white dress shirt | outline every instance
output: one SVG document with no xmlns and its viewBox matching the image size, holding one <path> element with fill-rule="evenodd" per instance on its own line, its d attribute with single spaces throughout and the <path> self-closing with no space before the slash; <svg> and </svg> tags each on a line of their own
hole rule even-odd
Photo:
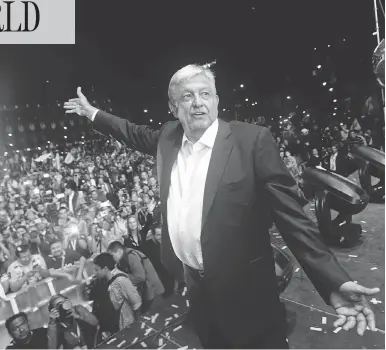
<svg viewBox="0 0 386 350">
<path fill-rule="evenodd" d="M 330 170 L 335 171 L 336 171 L 336 162 L 337 154 L 339 153 L 335 152 L 337 153 L 332 154 L 330 158 Z"/>
<path fill-rule="evenodd" d="M 69 196 L 69 211 L 72 213 L 74 213 L 73 202 L 74 192 L 72 192 Z"/>
<path fill-rule="evenodd" d="M 167 203 L 167 218 L 170 237 L 172 245 L 177 257 L 185 264 L 193 268 L 201 270 L 204 270 L 201 247 L 201 228 L 204 192 L 207 174 L 214 144 L 217 135 L 219 123 L 217 119 L 212 124 L 195 144 L 189 141 L 185 134 L 183 135 L 182 144 L 175 162 L 172 168 L 170 188 Z"/>
</svg>

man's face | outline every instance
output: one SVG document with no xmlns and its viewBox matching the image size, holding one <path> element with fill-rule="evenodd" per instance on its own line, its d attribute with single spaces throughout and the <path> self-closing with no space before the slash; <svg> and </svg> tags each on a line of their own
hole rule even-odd
<svg viewBox="0 0 386 350">
<path fill-rule="evenodd" d="M 58 215 L 59 219 L 67 220 L 67 210 L 63 208 L 62 210 L 61 208 Z"/>
<path fill-rule="evenodd" d="M 65 188 L 65 193 L 64 191 L 65 195 L 69 196 L 71 193 L 71 189 L 67 188 Z"/>
<path fill-rule="evenodd" d="M 140 182 L 140 180 L 139 176 L 134 176 L 133 181 L 135 184 Z"/>
<path fill-rule="evenodd" d="M 155 186 L 156 184 L 156 179 L 153 177 L 152 176 L 149 180 L 149 185 L 151 186 Z"/>
<path fill-rule="evenodd" d="M 102 279 L 106 278 L 106 269 L 102 269 L 102 268 L 95 264 L 94 265 L 94 272 L 97 279 Z"/>
<path fill-rule="evenodd" d="M 28 322 L 25 318 L 21 316 L 13 320 L 10 325 L 10 333 L 13 339 L 20 341 L 27 340 L 30 334 L 30 328 Z"/>
<path fill-rule="evenodd" d="M 31 254 L 29 250 L 25 251 L 27 252 L 21 252 L 18 259 L 22 265 L 26 266 L 30 264 L 31 260 Z"/>
<path fill-rule="evenodd" d="M 137 226 L 137 222 L 136 219 L 132 217 L 132 219 L 131 217 L 128 221 L 128 225 L 131 231 L 132 230 L 136 230 L 138 225 Z"/>
<path fill-rule="evenodd" d="M 332 152 L 335 154 L 337 151 L 337 147 L 336 146 L 332 146 Z"/>
<path fill-rule="evenodd" d="M 142 172 L 141 175 L 141 179 L 143 180 L 147 180 L 148 176 L 149 175 L 145 172 Z"/>
<path fill-rule="evenodd" d="M 111 251 L 110 250 L 110 254 L 113 256 L 115 262 L 118 263 L 121 259 L 123 255 L 123 250 L 121 249 L 117 249 L 115 252 Z"/>
<path fill-rule="evenodd" d="M 169 102 L 169 106 L 175 117 L 179 119 L 185 131 L 192 132 L 205 130 L 218 118 L 218 109 L 219 99 L 216 94 L 215 87 L 204 75 L 200 74 L 175 87 L 173 96 L 174 100 Z"/>
<path fill-rule="evenodd" d="M 159 243 L 161 243 L 161 236 L 162 232 L 161 228 L 156 228 L 155 230 L 154 237 L 155 241 Z"/>
<path fill-rule="evenodd" d="M 59 257 L 61 256 L 63 251 L 62 248 L 62 244 L 60 242 L 56 242 L 52 244 L 50 248 L 51 252 L 51 254 L 55 257 Z"/>
<path fill-rule="evenodd" d="M 24 238 L 23 237 L 27 232 L 27 230 L 23 227 L 19 227 L 18 229 L 17 227 L 16 234 L 19 239 L 20 239 Z"/>
<path fill-rule="evenodd" d="M 44 205 L 43 204 L 39 204 L 37 207 L 38 212 L 40 213 L 44 213 L 45 209 Z"/>
<path fill-rule="evenodd" d="M 91 194 L 91 198 L 94 200 L 97 200 L 98 196 L 97 192 L 95 191 L 94 190 Z"/>
</svg>

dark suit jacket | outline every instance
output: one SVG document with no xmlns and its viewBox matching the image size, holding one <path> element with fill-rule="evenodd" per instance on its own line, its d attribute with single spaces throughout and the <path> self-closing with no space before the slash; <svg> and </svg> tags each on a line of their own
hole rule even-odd
<svg viewBox="0 0 386 350">
<path fill-rule="evenodd" d="M 206 181 L 203 206 L 201 242 L 205 274 L 204 281 L 207 287 L 207 295 L 212 302 L 214 315 L 225 337 L 232 343 L 241 343 L 264 332 L 280 314 L 279 296 L 275 273 L 273 252 L 270 243 L 269 229 L 273 220 L 287 244 L 323 298 L 329 304 L 329 294 L 351 279 L 321 240 L 319 231 L 303 211 L 295 182 L 282 161 L 270 131 L 264 127 L 238 122 L 226 123 L 220 119 L 218 132 L 212 153 Z M 162 261 L 169 270 L 177 270 L 180 264 L 173 251 L 167 226 L 167 203 L 172 167 L 182 143 L 183 129 L 179 121 L 168 122 L 157 132 L 146 126 L 138 126 L 130 122 L 99 111 L 94 122 L 95 129 L 124 143 L 129 147 L 157 157 L 157 170 L 160 186 L 161 209 L 163 218 L 162 239 Z"/>
</svg>

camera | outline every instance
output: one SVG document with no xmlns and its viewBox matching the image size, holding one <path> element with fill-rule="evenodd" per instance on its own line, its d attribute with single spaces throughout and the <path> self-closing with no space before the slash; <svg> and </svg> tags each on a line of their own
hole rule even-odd
<svg viewBox="0 0 386 350">
<path fill-rule="evenodd" d="M 56 309 L 58 310 L 60 319 L 64 319 L 69 318 L 72 316 L 72 303 L 68 300 L 63 300 L 56 305 Z"/>
</svg>

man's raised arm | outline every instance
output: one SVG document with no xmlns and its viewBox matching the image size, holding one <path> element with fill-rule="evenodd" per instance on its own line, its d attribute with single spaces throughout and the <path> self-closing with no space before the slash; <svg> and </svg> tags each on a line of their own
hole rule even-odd
<svg viewBox="0 0 386 350">
<path fill-rule="evenodd" d="M 128 147 L 153 156 L 156 156 L 158 142 L 160 131 L 151 130 L 148 126 L 139 126 L 124 119 L 115 116 L 97 109 L 91 105 L 81 91 L 81 87 L 78 87 L 77 92 L 78 97 L 69 100 L 63 104 L 67 114 L 75 113 L 81 116 L 85 116 L 94 123 L 94 129 L 99 132 L 105 135 L 113 138 L 127 145 Z"/>
</svg>

